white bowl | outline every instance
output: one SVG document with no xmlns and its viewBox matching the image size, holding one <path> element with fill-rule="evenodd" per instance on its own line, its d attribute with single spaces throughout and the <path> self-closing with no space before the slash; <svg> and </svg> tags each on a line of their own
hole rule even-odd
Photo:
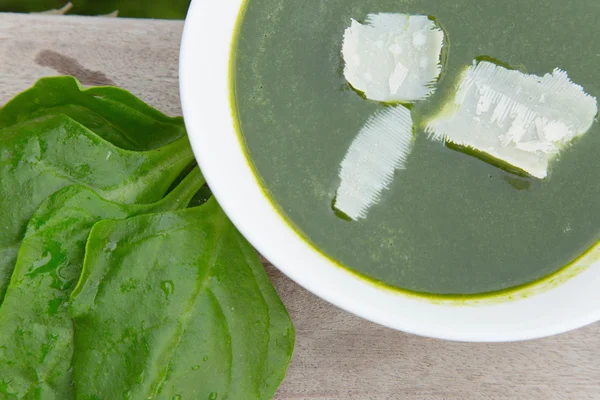
<svg viewBox="0 0 600 400">
<path fill-rule="evenodd" d="M 600 320 L 600 247 L 569 269 L 540 285 L 487 300 L 449 301 L 433 301 L 381 288 L 359 278 L 334 263 L 308 245 L 284 220 L 265 196 L 249 165 L 236 132 L 230 102 L 229 62 L 234 30 L 243 0 L 193 0 L 185 25 L 180 62 L 180 85 L 184 116 L 193 150 L 211 189 L 224 210 L 243 235 L 268 259 L 289 277 L 313 293 L 345 310 L 382 325 L 402 331 L 430 337 L 461 341 L 513 341 L 544 337 L 575 329 Z"/>
</svg>

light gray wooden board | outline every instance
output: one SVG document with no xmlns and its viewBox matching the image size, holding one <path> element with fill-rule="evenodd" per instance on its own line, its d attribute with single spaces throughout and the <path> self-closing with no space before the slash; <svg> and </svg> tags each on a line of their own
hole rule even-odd
<svg viewBox="0 0 600 400">
<path fill-rule="evenodd" d="M 462 344 L 426 339 L 397 332 L 372 324 L 325 303 L 291 281 L 265 262 L 268 272 L 294 320 L 297 333 L 296 351 L 286 380 L 275 399 L 350 399 L 355 400 L 416 399 L 420 400 L 563 399 L 575 400 L 600 399 L 600 324 L 556 337 L 524 343 L 500 344 Z M 154 106 L 170 114 L 180 114 L 177 74 L 179 41 L 183 22 L 72 17 L 26 16 L 0 14 L 0 105 L 20 91 L 29 87 L 40 77 L 58 74 L 56 70 L 70 71 L 89 83 L 108 81 L 131 91 Z"/>
</svg>

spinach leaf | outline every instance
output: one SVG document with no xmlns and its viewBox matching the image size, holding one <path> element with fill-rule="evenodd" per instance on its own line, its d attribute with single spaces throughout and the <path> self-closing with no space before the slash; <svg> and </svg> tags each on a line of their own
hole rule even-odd
<svg viewBox="0 0 600 400">
<path fill-rule="evenodd" d="M 146 0 L 70 0 L 73 4 L 73 8 L 69 14 L 96 15 L 100 15 L 109 13 L 115 10 L 119 10 L 119 16 L 133 18 L 152 18 L 175 19 L 184 19 L 186 15 L 190 0 L 154 0 L 150 1 Z M 56 9 L 64 6 L 67 0 L 0 0 L 0 11 L 21 12 L 38 12 L 52 9 Z"/>
<path fill-rule="evenodd" d="M 293 349 L 294 329 L 284 307 L 270 283 L 255 252 L 228 220 L 215 201 L 211 198 L 205 205 L 178 212 L 139 216 L 121 221 L 103 221 L 96 224 L 90 233 L 81 280 L 72 295 L 70 308 L 75 326 L 75 347 L 73 369 L 76 395 L 78 399 L 270 399 L 284 377 Z"/>
<path fill-rule="evenodd" d="M 195 195 L 191 200 L 188 206 L 189 207 L 194 207 L 202 205 L 206 203 L 212 196 L 212 192 L 208 186 L 209 185 L 204 185 Z"/>
<path fill-rule="evenodd" d="M 84 260 L 85 244 L 93 225 L 102 219 L 122 219 L 141 214 L 185 208 L 193 196 L 204 184 L 204 179 L 197 167 L 164 199 L 154 204 L 144 205 L 128 205 L 113 203 L 103 199 L 91 190 L 82 186 L 69 186 L 50 196 L 40 207 L 32 217 L 20 249 L 15 269 L 3 303 L 0 309 L 0 395 L 13 395 L 19 398 L 34 398 L 67 400 L 73 398 L 71 362 L 73 349 L 73 325 L 68 313 L 67 305 L 72 290 L 79 279 Z"/>
<path fill-rule="evenodd" d="M 35 85 L 15 97 L 0 110 L 0 129 L 43 116 L 65 114 L 115 145 L 128 150 L 150 150 L 166 145 L 186 135 L 182 117 L 170 118 L 149 106 L 127 91 L 114 87 L 107 86 L 84 89 L 74 77 L 50 77 L 40 79 Z"/>
<path fill-rule="evenodd" d="M 0 289 L 0 303 L 13 270 L 18 248 L 29 219 L 37 208 L 47 197 L 63 187 L 73 184 L 79 184 L 93 188 L 104 198 L 123 203 L 148 203 L 160 200 L 172 183 L 194 159 L 186 136 L 162 148 L 144 152 L 126 151 L 107 142 L 75 121 L 63 115 L 56 115 L 18 124 L 0 131 L 0 210 L 6 210 L 0 214 Z"/>
</svg>

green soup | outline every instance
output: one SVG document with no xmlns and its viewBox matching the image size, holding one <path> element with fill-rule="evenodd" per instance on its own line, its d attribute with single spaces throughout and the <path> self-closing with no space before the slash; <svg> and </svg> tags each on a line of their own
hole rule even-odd
<svg viewBox="0 0 600 400">
<path fill-rule="evenodd" d="M 590 131 L 553 162 L 547 179 L 543 180 L 515 175 L 470 155 L 429 140 L 420 126 L 453 94 L 460 72 L 477 57 L 491 56 L 527 73 L 541 75 L 561 67 L 592 96 L 600 97 L 600 2 L 596 0 L 563 1 L 559 0 L 248 0 L 240 20 L 232 61 L 233 105 L 249 160 L 264 188 L 283 216 L 315 247 L 350 270 L 393 287 L 428 294 L 479 294 L 507 289 L 542 279 L 574 261 L 600 240 L 600 125 L 596 122 Z M 341 160 L 367 118 L 385 105 L 364 99 L 354 92 L 344 78 L 341 51 L 343 35 L 352 18 L 363 21 L 367 14 L 383 12 L 433 15 L 448 33 L 448 61 L 436 93 L 412 109 L 417 139 L 406 170 L 397 172 L 393 183 L 364 221 L 350 222 L 338 217 L 331 208 L 339 182 L 338 173 Z"/>
</svg>

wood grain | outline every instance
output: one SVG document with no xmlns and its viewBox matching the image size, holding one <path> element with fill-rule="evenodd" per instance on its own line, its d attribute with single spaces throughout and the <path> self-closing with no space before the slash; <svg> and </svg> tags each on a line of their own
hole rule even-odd
<svg viewBox="0 0 600 400">
<path fill-rule="evenodd" d="M 413 399 L 417 400 L 566 399 L 573 400 L 600 399 L 600 323 L 557 337 L 523 343 L 501 344 L 474 344 L 452 343 L 422 338 L 397 332 L 372 324 L 325 303 L 286 278 L 266 262 L 267 270 L 293 318 L 297 332 L 296 352 L 286 380 L 275 399 L 365 400 Z M 66 73 L 73 74 L 88 84 L 113 83 L 131 91 L 154 106 L 170 114 L 180 114 L 178 87 L 178 51 L 183 22 L 71 17 L 34 16 L 0 14 L 0 105 L 35 82 L 39 77 Z"/>
</svg>

